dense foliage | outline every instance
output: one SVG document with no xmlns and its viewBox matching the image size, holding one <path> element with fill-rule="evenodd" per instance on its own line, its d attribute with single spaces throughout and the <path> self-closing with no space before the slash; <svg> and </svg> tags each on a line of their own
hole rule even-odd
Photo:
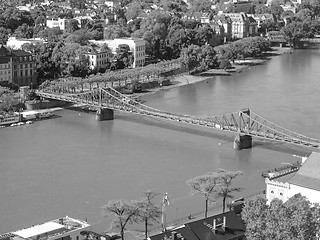
<svg viewBox="0 0 320 240">
<path fill-rule="evenodd" d="M 245 39 L 241 42 L 235 42 L 222 46 L 223 36 L 209 25 L 199 21 L 201 15 L 206 14 L 212 18 L 218 11 L 235 12 L 237 7 L 233 4 L 226 4 L 220 0 L 209 1 L 199 0 L 190 0 L 188 5 L 182 0 L 155 0 L 151 1 L 131 0 L 122 1 L 112 8 L 107 7 L 103 1 L 93 1 L 89 0 L 71 1 L 71 8 L 65 8 L 57 1 L 53 1 L 49 4 L 41 4 L 40 0 L 9 0 L 0 2 L 0 44 L 5 44 L 10 36 L 25 38 L 37 37 L 42 38 L 47 42 L 30 46 L 24 46 L 25 49 L 35 54 L 37 59 L 37 72 L 39 81 L 75 77 L 85 78 L 92 74 L 103 73 L 110 70 L 129 68 L 134 60 L 125 46 L 120 46 L 115 55 L 110 52 L 106 68 L 91 69 L 84 53 L 91 47 L 89 40 L 93 39 L 97 40 L 105 38 L 111 39 L 121 37 L 142 37 L 146 42 L 146 54 L 149 59 L 170 60 L 180 58 L 184 67 L 191 72 L 197 72 L 212 68 L 228 69 L 236 58 L 248 58 L 260 56 L 269 46 L 261 38 L 251 39 Z M 312 37 L 320 32 L 320 3 L 316 0 L 307 0 L 298 6 L 299 11 L 295 14 L 290 11 L 283 11 L 282 5 L 289 3 L 283 0 L 274 0 L 269 6 L 265 6 L 266 0 L 253 0 L 249 12 L 258 14 L 271 13 L 276 18 L 267 20 L 259 27 L 259 32 L 263 34 L 270 30 L 281 30 L 288 42 L 294 47 L 298 47 L 303 38 Z M 65 32 L 57 28 L 47 29 L 46 24 L 46 18 L 56 18 L 58 17 L 70 19 L 67 23 Z M 20 10 L 15 6 L 33 3 L 35 7 L 28 11 Z M 83 20 L 80 26 L 74 17 L 90 15 L 91 19 Z M 104 24 L 107 18 L 108 23 Z"/>
<path fill-rule="evenodd" d="M 297 194 L 284 203 L 281 200 L 277 199 L 272 200 L 270 204 L 266 204 L 266 199 L 261 197 L 256 197 L 246 200 L 242 213 L 242 218 L 246 224 L 246 235 L 249 240 L 258 239 L 272 240 L 277 239 L 316 239 L 316 236 L 319 236 L 320 224 L 319 220 L 320 208 L 318 204 L 312 204 L 304 197 L 299 194 Z"/>
</svg>

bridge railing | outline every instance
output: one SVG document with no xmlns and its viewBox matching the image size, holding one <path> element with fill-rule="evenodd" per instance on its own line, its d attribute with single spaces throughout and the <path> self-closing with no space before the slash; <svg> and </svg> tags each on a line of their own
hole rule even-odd
<svg viewBox="0 0 320 240">
<path fill-rule="evenodd" d="M 320 141 L 297 133 L 282 127 L 265 119 L 254 112 L 249 110 L 242 110 L 238 112 L 215 116 L 195 116 L 169 112 L 153 108 L 126 96 L 112 88 L 109 87 L 104 89 L 98 88 L 83 93 L 69 94 L 55 94 L 42 92 L 38 92 L 38 94 L 44 97 L 77 103 L 83 103 L 98 108 L 103 107 L 144 115 L 197 125 L 214 128 L 225 131 L 236 132 L 240 134 L 244 134 L 270 140 L 284 142 L 318 148 L 320 145 Z"/>
</svg>

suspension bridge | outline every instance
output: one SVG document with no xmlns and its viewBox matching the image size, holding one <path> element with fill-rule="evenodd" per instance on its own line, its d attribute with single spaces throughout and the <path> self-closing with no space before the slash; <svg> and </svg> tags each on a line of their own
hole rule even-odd
<svg viewBox="0 0 320 240">
<path fill-rule="evenodd" d="M 98 110 L 97 111 L 97 120 L 112 120 L 114 116 L 114 111 L 120 111 L 174 121 L 211 128 L 223 131 L 236 133 L 234 147 L 238 149 L 252 148 L 252 137 L 259 138 L 265 140 L 273 141 L 292 144 L 307 147 L 320 149 L 320 140 L 314 139 L 297 133 L 282 127 L 265 119 L 249 109 L 245 109 L 235 112 L 217 116 L 195 116 L 168 112 L 150 107 L 132 99 L 110 87 L 106 88 L 97 88 L 87 92 L 70 94 L 63 94 L 41 91 L 36 91 L 37 95 L 43 98 L 52 99 L 86 105 Z"/>
</svg>

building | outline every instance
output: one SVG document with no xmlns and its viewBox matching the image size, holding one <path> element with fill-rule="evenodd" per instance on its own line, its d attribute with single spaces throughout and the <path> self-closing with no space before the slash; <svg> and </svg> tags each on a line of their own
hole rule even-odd
<svg viewBox="0 0 320 240">
<path fill-rule="evenodd" d="M 7 48 L 3 46 L 1 46 L 0 49 L 0 82 L 6 81 L 11 82 L 12 82 L 12 55 L 11 51 Z"/>
<path fill-rule="evenodd" d="M 12 82 L 20 86 L 26 86 L 35 85 L 37 84 L 36 71 L 36 64 L 35 57 L 33 56 L 29 53 L 25 51 L 21 50 L 13 50 L 12 53 L 12 68 L 13 66 L 12 72 L 13 74 L 12 78 Z"/>
<path fill-rule="evenodd" d="M 257 33 L 257 24 L 255 20 L 251 17 L 248 17 L 246 13 L 240 12 L 242 13 L 227 13 L 224 15 L 229 16 L 232 22 L 232 38 L 242 38 L 256 35 Z"/>
<path fill-rule="evenodd" d="M 181 226 L 165 232 L 152 236 L 147 239 L 152 240 L 163 240 L 167 239 L 176 240 L 182 239 L 187 240 L 232 240 L 237 240 L 246 239 L 245 234 L 245 226 L 240 217 L 233 211 L 229 211 L 224 213 L 213 216 L 195 221 L 187 223 Z"/>
<path fill-rule="evenodd" d="M 120 5 L 120 1 L 118 0 L 106 0 L 104 3 L 105 5 L 111 8 L 114 8 Z"/>
<path fill-rule="evenodd" d="M 67 216 L 61 218 L 50 221 L 37 225 L 32 226 L 27 228 L 12 232 L 0 235 L 0 240 L 79 240 L 83 238 L 80 233 L 85 230 L 89 230 L 90 226 L 87 222 L 76 219 L 71 218 Z"/>
<path fill-rule="evenodd" d="M 275 22 L 276 20 L 275 16 L 273 14 L 265 13 L 263 14 L 248 14 L 248 16 L 253 18 L 256 21 L 257 25 L 257 29 L 260 30 L 258 29 L 263 29 L 264 31 L 266 30 L 264 26 L 262 25 L 264 24 L 268 22 L 268 21 L 271 22 Z"/>
<path fill-rule="evenodd" d="M 303 196 L 307 197 L 308 200 L 313 203 L 320 203 L 320 153 L 314 152 L 308 157 L 304 160 L 302 165 L 298 171 L 287 174 L 278 178 L 274 178 L 271 180 L 267 177 L 265 181 L 266 183 L 266 197 L 268 202 L 272 201 L 274 198 L 278 198 L 284 202 L 294 195 L 299 193 Z"/>
<path fill-rule="evenodd" d="M 43 43 L 44 43 L 44 40 L 40 38 L 35 38 L 29 39 L 19 38 L 19 39 L 15 37 L 9 37 L 9 38 L 6 44 L 7 47 L 13 49 L 18 50 L 16 49 L 21 49 L 22 45 L 26 43 L 32 44 Z"/>
<path fill-rule="evenodd" d="M 25 86 L 36 85 L 37 81 L 35 68 L 36 66 L 35 57 L 29 53 L 25 51 L 21 50 L 11 50 L 1 45 L 0 50 L 0 81 L 13 83 L 13 84 L 21 86 Z"/>
<path fill-rule="evenodd" d="M 66 26 L 67 20 L 63 18 L 48 18 L 46 21 L 46 26 L 49 28 L 59 27 L 61 30 L 65 30 L 66 28 Z"/>
<path fill-rule="evenodd" d="M 89 22 L 93 23 L 95 21 L 91 18 L 93 17 L 87 16 L 78 16 L 74 18 L 74 19 L 78 21 L 78 24 L 79 28 L 85 28 L 86 24 Z"/>
<path fill-rule="evenodd" d="M 232 23 L 230 18 L 226 16 L 222 15 L 211 16 L 211 15 L 206 14 L 202 16 L 200 20 L 202 24 L 209 24 L 215 33 L 221 35 L 221 37 L 225 39 L 225 40 L 229 40 L 231 39 L 232 31 Z"/>
<path fill-rule="evenodd" d="M 124 44 L 128 45 L 133 55 L 134 59 L 132 66 L 133 68 L 137 67 L 142 66 L 145 64 L 145 40 L 144 40 L 140 38 L 117 38 L 113 40 L 90 40 L 90 42 L 99 46 L 102 46 L 103 44 L 107 44 L 110 49 L 111 49 L 114 54 L 119 45 Z"/>
<path fill-rule="evenodd" d="M 88 57 L 90 66 L 91 69 L 98 68 L 106 68 L 108 63 L 110 60 L 109 53 L 107 52 L 102 51 L 102 52 L 97 49 L 93 47 L 91 47 L 89 51 L 85 55 Z"/>
</svg>

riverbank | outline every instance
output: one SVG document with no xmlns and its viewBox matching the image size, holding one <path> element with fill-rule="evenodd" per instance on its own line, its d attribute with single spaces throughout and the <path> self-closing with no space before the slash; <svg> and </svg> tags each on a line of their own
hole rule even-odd
<svg viewBox="0 0 320 240">
<path fill-rule="evenodd" d="M 141 97 L 146 95 L 153 94 L 159 91 L 166 91 L 173 88 L 205 81 L 206 81 L 214 76 L 222 76 L 220 75 L 226 76 L 241 72 L 255 66 L 260 65 L 269 60 L 280 55 L 285 54 L 290 54 L 293 50 L 290 48 L 285 47 L 283 48 L 277 47 L 273 47 L 272 51 L 267 52 L 263 58 L 255 59 L 237 60 L 232 64 L 232 68 L 227 70 L 219 69 L 211 69 L 205 72 L 203 72 L 198 75 L 193 75 L 185 74 L 173 76 L 171 80 L 172 85 L 160 87 L 148 90 L 142 93 L 137 93 L 130 96 L 138 99 Z"/>
</svg>

